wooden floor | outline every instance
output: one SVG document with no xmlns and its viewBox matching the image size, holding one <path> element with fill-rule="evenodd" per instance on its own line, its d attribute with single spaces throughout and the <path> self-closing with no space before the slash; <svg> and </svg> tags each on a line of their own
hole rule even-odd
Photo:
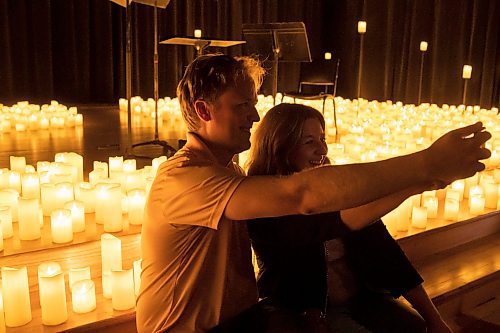
<svg viewBox="0 0 500 333">
<path fill-rule="evenodd" d="M 54 155 L 58 152 L 75 152 L 84 156 L 84 175 L 93 169 L 92 161 L 106 161 L 111 156 L 123 156 L 127 158 L 136 158 L 132 154 L 151 157 L 149 158 L 137 158 L 137 168 L 151 164 L 151 158 L 161 156 L 163 152 L 161 146 L 138 147 L 132 150 L 127 149 L 128 138 L 127 133 L 127 120 L 126 113 L 118 111 L 118 105 L 101 106 L 78 106 L 78 113 L 83 114 L 84 122 L 82 127 L 19 132 L 13 131 L 9 133 L 0 133 L 0 168 L 9 168 L 9 156 L 25 156 L 28 164 L 34 164 L 38 161 L 54 161 Z M 132 123 L 132 144 L 154 139 L 154 123 L 151 119 L 136 117 Z M 159 138 L 178 149 L 178 139 L 184 138 L 182 134 L 164 128 L 160 122 L 159 131 Z"/>
</svg>

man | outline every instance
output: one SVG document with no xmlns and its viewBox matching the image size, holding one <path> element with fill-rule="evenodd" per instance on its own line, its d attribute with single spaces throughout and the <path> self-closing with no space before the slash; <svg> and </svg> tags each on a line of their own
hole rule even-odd
<svg viewBox="0 0 500 333">
<path fill-rule="evenodd" d="M 251 263 L 250 245 L 244 220 L 262 217 L 328 212 L 359 206 L 416 184 L 431 183 L 442 186 L 456 179 L 468 177 L 485 168 L 479 160 L 489 157 L 490 152 L 481 146 L 492 136 L 478 123 L 446 134 L 424 151 L 379 162 L 338 166 L 319 167 L 286 177 L 259 176 L 248 177 L 231 161 L 234 155 L 250 147 L 250 129 L 259 119 L 255 106 L 263 72 L 259 64 L 251 58 L 234 58 L 223 55 L 206 55 L 196 59 L 187 68 L 177 90 L 182 112 L 189 131 L 186 146 L 160 167 L 147 200 L 142 235 L 142 276 L 140 292 L 137 303 L 137 327 L 139 332 L 204 332 L 250 307 L 257 302 L 257 291 Z M 366 225 L 354 222 L 346 224 L 353 231 Z"/>
</svg>

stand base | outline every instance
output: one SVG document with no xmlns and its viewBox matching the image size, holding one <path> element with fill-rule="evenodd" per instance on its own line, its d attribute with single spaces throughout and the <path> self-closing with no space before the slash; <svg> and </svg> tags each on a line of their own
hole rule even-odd
<svg viewBox="0 0 500 333">
<path fill-rule="evenodd" d="M 144 156 L 138 155 L 133 153 L 134 148 L 139 147 L 150 146 L 154 146 L 161 147 L 162 149 L 162 155 L 168 156 L 167 157 L 167 158 L 173 156 L 177 150 L 171 146 L 165 141 L 164 141 L 156 139 L 155 140 L 138 143 L 132 145 L 132 149 L 131 153 L 136 157 L 151 158 L 148 156 Z"/>
</svg>

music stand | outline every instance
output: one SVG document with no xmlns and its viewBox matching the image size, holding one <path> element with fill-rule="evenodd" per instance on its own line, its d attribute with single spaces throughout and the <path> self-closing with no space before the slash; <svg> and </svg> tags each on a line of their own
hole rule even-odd
<svg viewBox="0 0 500 333">
<path fill-rule="evenodd" d="M 126 8 L 126 92 L 128 103 L 127 111 L 128 129 L 128 149 L 130 153 L 134 147 L 149 145 L 158 145 L 163 147 L 163 154 L 168 156 L 169 153 L 175 153 L 176 150 L 163 140 L 159 140 L 158 127 L 158 108 L 159 90 L 158 67 L 158 18 L 157 9 L 160 8 L 165 9 L 170 0 L 110 0 Z M 154 7 L 154 52 L 153 56 L 154 84 L 155 118 L 155 122 L 154 139 L 150 141 L 134 144 L 131 143 L 131 108 L 132 86 L 132 63 L 131 40 L 131 26 L 130 3 L 132 2 L 149 5 Z"/>
<path fill-rule="evenodd" d="M 272 94 L 275 101 L 278 88 L 278 76 L 279 62 L 311 62 L 311 58 L 306 30 L 305 26 L 303 22 L 287 22 L 285 23 L 245 24 L 242 30 L 244 38 L 247 42 L 246 47 L 246 54 L 259 56 L 262 61 L 272 57 L 273 61 L 273 83 Z"/>
<path fill-rule="evenodd" d="M 243 44 L 247 42 L 243 41 L 239 41 L 227 40 L 212 38 L 199 38 L 192 36 L 177 36 L 166 39 L 160 42 L 160 44 L 181 45 L 187 45 L 194 46 L 197 52 L 197 57 L 203 54 L 204 50 L 210 46 L 215 47 L 228 47 Z"/>
</svg>

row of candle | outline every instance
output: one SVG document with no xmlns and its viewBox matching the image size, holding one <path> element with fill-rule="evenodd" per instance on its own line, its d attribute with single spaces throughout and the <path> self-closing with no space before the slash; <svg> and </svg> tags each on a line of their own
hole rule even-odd
<svg viewBox="0 0 500 333">
<path fill-rule="evenodd" d="M 60 104 L 56 101 L 51 101 L 51 105 L 38 105 L 30 104 L 26 100 L 15 104 L 10 107 L 0 104 L 0 133 L 7 133 L 13 130 L 20 132 L 28 130 L 48 129 L 59 128 L 66 128 L 83 125 L 83 114 L 78 114 L 77 107 L 72 107 L 68 108 L 64 105 Z"/>
<path fill-rule="evenodd" d="M 109 234 L 102 234 L 101 240 L 102 274 L 103 297 L 111 299 L 113 310 L 127 310 L 135 307 L 135 300 L 139 291 L 141 268 L 141 259 L 134 261 L 132 269 L 122 270 L 121 245 L 121 240 Z M 65 276 L 59 264 L 54 262 L 49 262 L 38 265 L 38 283 L 42 322 L 45 325 L 58 325 L 65 322 L 68 318 L 66 295 Z M 3 299 L 3 310 L 0 317 L 5 317 L 5 324 L 9 327 L 16 327 L 24 325 L 32 320 L 31 306 L 27 267 L 18 268 L 6 267 L 1 268 Z M 95 285 L 91 278 L 90 266 L 78 268 L 71 268 L 68 272 L 72 303 L 72 310 L 76 313 L 87 313 L 96 309 L 96 298 Z"/>
</svg>

